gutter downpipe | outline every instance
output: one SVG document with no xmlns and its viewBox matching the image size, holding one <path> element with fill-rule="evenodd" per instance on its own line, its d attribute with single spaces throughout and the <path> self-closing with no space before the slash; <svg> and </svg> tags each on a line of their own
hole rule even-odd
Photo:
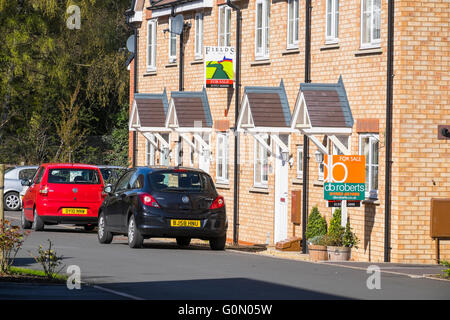
<svg viewBox="0 0 450 320">
<path fill-rule="evenodd" d="M 240 48 L 241 36 L 241 9 L 235 5 L 231 3 L 231 0 L 227 0 L 227 5 L 236 11 L 236 70 L 235 93 L 235 122 L 234 127 L 235 131 L 234 134 L 235 138 L 234 151 L 234 182 L 233 225 L 233 244 L 238 247 L 239 243 L 239 181 L 240 177 L 239 152 L 240 140 L 239 135 L 236 130 L 237 130 L 237 124 L 239 115 L 240 93 L 240 74 L 241 52 Z"/>
<path fill-rule="evenodd" d="M 138 56 L 137 52 L 138 48 L 138 27 L 129 22 L 130 16 L 131 16 L 135 14 L 134 8 L 135 4 L 135 1 L 133 1 L 131 10 L 127 11 L 125 15 L 126 15 L 126 24 L 131 28 L 134 30 L 134 45 L 135 49 L 134 58 L 134 74 L 133 93 L 136 94 L 137 92 L 137 83 L 138 79 L 137 75 L 138 61 Z M 132 159 L 132 168 L 136 167 L 136 154 L 137 140 L 137 136 L 136 131 L 133 131 L 132 138 L 132 148 L 133 152 Z"/>
<path fill-rule="evenodd" d="M 302 216 L 302 253 L 306 254 L 307 252 L 306 231 L 306 227 L 308 215 L 308 207 L 309 171 L 309 138 L 304 133 L 303 140 L 303 183 Z M 311 11 L 312 9 L 311 4 L 311 0 L 306 0 L 305 13 L 305 79 L 305 83 L 311 83 Z"/>
<path fill-rule="evenodd" d="M 385 181 L 385 223 L 384 256 L 384 262 L 390 262 L 390 241 L 391 195 L 392 160 L 392 131 L 393 113 L 393 86 L 394 74 L 393 70 L 394 52 L 394 48 L 393 44 L 394 38 L 394 0 L 388 0 L 388 30 L 387 75 L 386 111 L 386 139 L 385 143 L 386 147 L 385 172 L 386 172 Z"/>
</svg>

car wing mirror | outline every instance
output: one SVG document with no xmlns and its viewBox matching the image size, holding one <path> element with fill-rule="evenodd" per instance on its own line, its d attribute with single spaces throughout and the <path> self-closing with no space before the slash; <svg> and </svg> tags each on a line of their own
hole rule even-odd
<svg viewBox="0 0 450 320">
<path fill-rule="evenodd" d="M 112 192 L 112 185 L 107 185 L 104 189 L 104 193 L 109 194 L 113 193 Z"/>
</svg>

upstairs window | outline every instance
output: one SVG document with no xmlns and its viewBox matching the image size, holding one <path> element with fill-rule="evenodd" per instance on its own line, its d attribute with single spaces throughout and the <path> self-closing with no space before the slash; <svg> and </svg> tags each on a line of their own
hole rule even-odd
<svg viewBox="0 0 450 320">
<path fill-rule="evenodd" d="M 231 46 L 231 12 L 231 8 L 227 6 L 220 6 L 219 9 L 219 20 L 218 33 L 219 31 L 218 40 L 218 46 Z"/>
<path fill-rule="evenodd" d="M 338 38 L 339 12 L 339 0 L 327 0 L 326 3 L 326 43 L 336 43 L 338 42 Z"/>
<path fill-rule="evenodd" d="M 287 28 L 288 26 L 287 35 L 287 48 L 298 48 L 299 40 L 299 0 L 289 0 L 288 3 L 288 21 Z"/>
<path fill-rule="evenodd" d="M 175 63 L 177 59 L 177 36 L 175 33 L 171 32 L 169 32 L 169 63 Z M 169 20 L 169 30 L 171 30 L 172 19 L 174 18 L 170 17 Z"/>
<path fill-rule="evenodd" d="M 269 58 L 269 33 L 270 11 L 270 0 L 256 0 L 256 10 L 255 33 L 255 59 L 265 59 Z"/>
<path fill-rule="evenodd" d="M 157 21 L 155 20 L 149 20 L 147 26 L 147 71 L 152 71 L 156 70 L 156 49 Z"/>
<path fill-rule="evenodd" d="M 198 12 L 195 16 L 195 59 L 203 59 L 203 14 Z"/>
<path fill-rule="evenodd" d="M 381 19 L 381 0 L 361 0 L 361 48 L 380 47 Z"/>
</svg>

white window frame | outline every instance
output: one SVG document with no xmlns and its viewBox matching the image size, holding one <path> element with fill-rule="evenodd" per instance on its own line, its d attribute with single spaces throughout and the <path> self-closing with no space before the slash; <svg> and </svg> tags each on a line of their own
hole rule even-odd
<svg viewBox="0 0 450 320">
<path fill-rule="evenodd" d="M 195 56 L 195 60 L 199 60 L 203 59 L 203 13 L 196 13 L 195 16 L 195 39 L 194 44 L 195 50 L 194 48 Z"/>
<path fill-rule="evenodd" d="M 169 63 L 176 63 L 177 61 L 177 35 L 174 33 L 170 31 L 172 29 L 171 26 L 173 17 L 170 17 L 169 19 L 169 49 L 168 53 L 169 57 Z M 174 56 L 172 53 L 172 49 L 174 49 Z"/>
<path fill-rule="evenodd" d="M 147 71 L 156 71 L 156 55 L 157 49 L 156 51 L 157 41 L 157 19 L 153 19 L 148 21 L 147 26 L 147 56 L 146 67 Z"/>
<path fill-rule="evenodd" d="M 216 162 L 216 178 L 217 182 L 227 184 L 229 183 L 229 170 L 228 166 L 229 160 L 229 154 L 228 150 L 229 144 L 229 135 L 225 132 L 218 132 L 217 135 L 217 148 L 216 153 L 217 157 Z M 222 167 L 222 173 L 219 169 L 219 165 L 223 166 Z"/>
<path fill-rule="evenodd" d="M 297 167 L 296 171 L 297 175 L 297 178 L 302 178 L 303 176 L 303 146 L 298 144 L 296 152 L 297 158 Z"/>
<path fill-rule="evenodd" d="M 218 46 L 231 46 L 231 8 L 226 5 L 223 5 L 219 7 L 218 14 L 219 12 L 218 21 Z"/>
<path fill-rule="evenodd" d="M 369 48 L 379 48 L 381 41 L 381 0 L 361 0 L 361 12 L 360 23 L 361 27 L 360 32 L 360 42 L 361 40 L 360 46 L 362 49 Z M 370 21 L 369 32 L 369 39 L 367 42 L 363 42 L 364 38 L 364 32 L 365 28 L 364 21 L 364 16 L 368 14 Z M 375 15 L 378 15 L 378 25 L 380 29 L 379 38 L 374 38 L 375 23 L 374 23 Z M 364 3 L 370 4 L 370 10 L 364 11 Z M 374 3 L 379 1 L 380 5 L 379 10 L 375 10 Z"/>
<path fill-rule="evenodd" d="M 363 143 L 363 139 L 369 138 L 369 159 L 366 158 L 366 167 L 369 166 L 369 171 L 368 169 L 369 177 L 366 176 L 366 186 L 365 195 L 367 199 L 370 195 L 370 192 L 376 190 L 378 194 L 378 189 L 372 189 L 371 187 L 373 183 L 373 172 L 374 174 L 373 168 L 378 168 L 377 173 L 377 179 L 379 185 L 379 149 L 380 149 L 379 142 L 379 134 L 366 133 L 368 134 L 359 134 L 359 154 L 364 155 Z M 372 164 L 373 158 L 373 154 L 372 156 L 373 149 L 372 145 L 378 142 L 378 164 Z"/>
<path fill-rule="evenodd" d="M 261 188 L 268 188 L 269 164 L 269 152 L 259 141 L 255 139 L 254 142 L 254 187 Z M 261 135 L 261 136 L 270 148 L 271 146 L 271 140 L 269 135 Z M 257 181 L 257 174 L 259 170 L 259 176 L 261 179 L 261 181 Z M 267 178 L 265 181 L 263 178 L 266 174 Z M 260 167 L 258 169 L 258 163 L 260 163 Z"/>
<path fill-rule="evenodd" d="M 287 49 L 299 48 L 299 0 L 288 0 L 288 5 L 287 28 Z M 290 37 L 292 34 L 292 40 Z M 293 11 L 292 7 L 293 5 Z"/>
<path fill-rule="evenodd" d="M 339 23 L 339 0 L 326 0 L 326 22 L 325 26 L 326 32 L 325 37 L 326 35 L 326 43 L 329 44 L 338 43 Z"/>
<path fill-rule="evenodd" d="M 257 60 L 264 59 L 268 59 L 270 55 L 270 49 L 269 51 L 270 41 L 270 0 L 256 0 L 255 13 L 255 59 Z M 261 28 L 258 27 L 259 22 L 258 19 L 258 9 L 261 4 L 261 11 L 262 9 L 261 16 Z M 261 46 L 258 45 L 258 35 L 260 29 L 261 31 Z"/>
</svg>

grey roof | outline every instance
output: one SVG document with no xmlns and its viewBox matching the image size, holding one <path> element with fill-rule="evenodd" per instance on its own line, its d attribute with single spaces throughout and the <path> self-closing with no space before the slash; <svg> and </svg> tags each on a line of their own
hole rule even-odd
<svg viewBox="0 0 450 320">
<path fill-rule="evenodd" d="M 206 89 L 204 87 L 203 90 L 198 92 L 180 91 L 176 91 L 171 93 L 171 97 L 174 101 L 176 111 L 179 124 L 180 127 L 195 127 L 195 121 L 202 121 L 202 126 L 210 128 L 213 126 L 213 121 L 207 95 Z"/>
<path fill-rule="evenodd" d="M 300 89 L 304 95 L 310 118 L 312 127 L 353 127 L 354 121 L 343 81 L 341 75 L 338 82 L 334 84 L 314 83 L 300 83 Z"/>
<path fill-rule="evenodd" d="M 283 80 L 280 81 L 280 86 L 276 87 L 252 86 L 248 86 L 244 88 L 244 96 L 246 95 L 249 100 L 249 103 L 253 118 L 254 124 L 257 127 L 289 127 L 291 123 L 291 113 L 284 85 Z"/>
</svg>

